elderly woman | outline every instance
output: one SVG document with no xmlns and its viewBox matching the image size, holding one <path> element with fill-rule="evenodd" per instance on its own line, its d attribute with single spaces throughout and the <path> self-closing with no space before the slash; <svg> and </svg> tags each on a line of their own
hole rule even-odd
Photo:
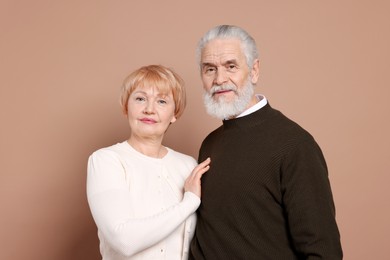
<svg viewBox="0 0 390 260">
<path fill-rule="evenodd" d="M 162 145 L 163 137 L 169 126 L 177 120 L 183 112 L 185 105 L 185 92 L 183 80 L 172 70 L 159 65 L 151 65 L 142 67 L 129 75 L 124 82 L 121 95 L 121 106 L 130 126 L 130 136 L 128 140 L 96 151 L 91 155 L 88 162 L 87 191 L 88 202 L 95 222 L 97 226 L 101 253 L 104 260 L 141 259 L 187 259 L 189 244 L 193 235 L 196 222 L 195 212 L 199 206 L 201 192 L 200 181 L 201 177 L 209 168 L 210 158 L 197 165 L 195 158 L 175 151 Z"/>
</svg>

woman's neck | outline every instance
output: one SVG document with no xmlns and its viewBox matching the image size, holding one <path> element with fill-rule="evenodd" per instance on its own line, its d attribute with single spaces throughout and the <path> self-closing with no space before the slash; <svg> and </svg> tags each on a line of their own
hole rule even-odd
<svg viewBox="0 0 390 260">
<path fill-rule="evenodd" d="M 127 141 L 135 150 L 149 157 L 156 158 L 162 158 L 167 154 L 167 150 L 161 143 L 161 141 L 151 140 L 143 140 L 145 139 L 139 140 L 140 139 L 134 137 L 130 137 Z"/>
</svg>

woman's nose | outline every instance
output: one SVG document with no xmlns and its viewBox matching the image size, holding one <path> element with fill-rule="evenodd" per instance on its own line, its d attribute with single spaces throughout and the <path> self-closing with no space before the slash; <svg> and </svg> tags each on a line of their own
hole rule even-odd
<svg viewBox="0 0 390 260">
<path fill-rule="evenodd" d="M 154 112 L 154 106 L 153 102 L 147 102 L 146 104 L 143 112 L 146 114 L 153 114 Z"/>
</svg>

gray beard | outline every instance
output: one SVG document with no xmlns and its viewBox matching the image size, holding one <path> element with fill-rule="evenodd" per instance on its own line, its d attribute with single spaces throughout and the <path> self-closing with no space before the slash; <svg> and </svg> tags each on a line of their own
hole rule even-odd
<svg viewBox="0 0 390 260">
<path fill-rule="evenodd" d="M 204 92 L 203 99 L 207 113 L 210 115 L 222 120 L 232 118 L 237 116 L 245 111 L 254 93 L 254 87 L 250 81 L 249 76 L 247 81 L 242 89 L 238 89 L 234 85 L 230 84 L 225 85 L 221 86 L 213 86 L 209 92 Z M 212 93 L 220 90 L 232 90 L 236 93 L 236 97 L 233 101 L 227 102 L 222 95 L 218 100 L 213 99 Z"/>
</svg>

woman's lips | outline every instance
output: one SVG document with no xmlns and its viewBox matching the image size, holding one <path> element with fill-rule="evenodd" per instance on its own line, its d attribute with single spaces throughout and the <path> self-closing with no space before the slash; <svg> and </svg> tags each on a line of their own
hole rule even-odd
<svg viewBox="0 0 390 260">
<path fill-rule="evenodd" d="M 149 118 L 141 118 L 140 120 L 141 122 L 150 124 L 158 122 L 156 120 Z"/>
</svg>

